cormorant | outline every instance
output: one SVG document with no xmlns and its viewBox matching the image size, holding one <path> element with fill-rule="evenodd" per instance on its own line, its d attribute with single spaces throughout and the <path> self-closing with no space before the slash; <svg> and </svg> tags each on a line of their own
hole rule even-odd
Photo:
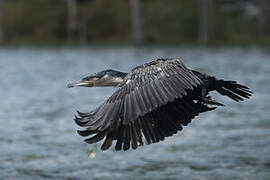
<svg viewBox="0 0 270 180">
<path fill-rule="evenodd" d="M 115 86 L 120 87 L 102 105 L 91 111 L 86 113 L 78 112 L 78 116 L 75 116 L 75 122 L 80 126 L 86 128 L 83 130 L 78 130 L 78 134 L 82 136 L 92 136 L 86 139 L 85 142 L 91 144 L 105 139 L 100 150 L 107 150 L 112 144 L 116 140 L 115 150 L 129 150 L 130 146 L 134 149 L 145 144 L 156 143 L 163 140 L 167 137 L 177 133 L 190 123 L 193 118 L 201 113 L 214 110 L 218 106 L 224 106 L 220 103 L 215 101 L 209 96 L 207 96 L 210 91 L 215 91 L 236 101 L 242 101 L 246 98 L 250 98 L 252 94 L 249 88 L 234 81 L 217 80 L 214 76 L 210 76 L 188 68 L 178 59 L 167 58 L 165 59 L 159 59 L 139 66 L 135 68 L 129 73 L 120 72 L 111 69 L 99 72 L 84 78 L 78 82 L 68 84 L 68 87 L 81 86 L 92 87 Z"/>
</svg>

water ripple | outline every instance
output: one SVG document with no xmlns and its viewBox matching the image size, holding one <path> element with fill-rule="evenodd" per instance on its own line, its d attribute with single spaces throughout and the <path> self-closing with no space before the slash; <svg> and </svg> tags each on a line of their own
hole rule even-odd
<svg viewBox="0 0 270 180">
<path fill-rule="evenodd" d="M 2 179 L 36 179 L 40 180 L 51 179 L 75 180 L 102 179 L 192 179 L 196 180 L 221 179 L 270 179 L 270 103 L 269 99 L 270 81 L 270 55 L 266 50 L 258 48 L 231 48 L 153 47 L 85 47 L 83 48 L 1 48 L 0 53 L 1 69 L 0 73 L 1 79 L 0 106 L 0 174 Z M 67 89 L 65 84 L 79 79 L 84 75 L 109 68 L 128 71 L 137 65 L 158 57 L 181 57 L 188 66 L 217 76 L 221 78 L 236 80 L 250 87 L 255 93 L 251 100 L 242 103 L 236 103 L 225 97 L 214 95 L 217 100 L 223 102 L 226 106 L 209 113 L 202 114 L 180 133 L 167 139 L 163 142 L 149 146 L 140 147 L 136 151 L 118 152 L 111 150 L 104 152 L 98 151 L 95 159 L 88 158 L 86 147 L 81 138 L 76 133 L 77 126 L 72 120 L 76 110 L 87 111 L 101 104 L 116 89 L 112 88 L 81 88 Z"/>
</svg>

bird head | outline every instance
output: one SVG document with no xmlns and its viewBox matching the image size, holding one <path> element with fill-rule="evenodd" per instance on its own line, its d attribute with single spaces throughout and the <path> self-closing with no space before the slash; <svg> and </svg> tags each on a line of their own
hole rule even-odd
<svg viewBox="0 0 270 180">
<path fill-rule="evenodd" d="M 76 82 L 68 84 L 67 87 L 69 88 L 78 86 L 91 87 L 99 87 L 112 86 L 116 86 L 122 82 L 127 73 L 122 72 L 110 69 L 102 71 L 101 71 L 87 76 Z"/>
</svg>

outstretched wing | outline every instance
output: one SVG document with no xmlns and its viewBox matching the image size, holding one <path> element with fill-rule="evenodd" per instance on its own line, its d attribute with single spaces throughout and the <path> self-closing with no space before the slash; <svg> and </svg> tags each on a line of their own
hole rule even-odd
<svg viewBox="0 0 270 180">
<path fill-rule="evenodd" d="M 244 101 L 245 98 L 248 99 L 250 98 L 253 92 L 246 86 L 240 84 L 235 81 L 232 81 L 218 80 L 213 76 L 209 76 L 205 74 L 203 74 L 197 71 L 193 70 L 192 70 L 194 74 L 200 78 L 202 80 L 209 90 L 210 91 L 216 90 L 218 93 L 224 96 L 226 96 L 230 98 L 235 101 L 239 102 L 240 101 Z"/>
<path fill-rule="evenodd" d="M 157 142 L 173 134 L 182 129 L 181 125 L 187 125 L 198 113 L 211 110 L 205 106 L 194 103 L 191 95 L 194 90 L 202 85 L 201 80 L 190 70 L 186 68 L 182 62 L 176 59 L 168 59 L 164 60 L 160 59 L 137 67 L 129 73 L 117 91 L 103 104 L 96 109 L 88 113 L 79 113 L 79 117 L 75 118 L 76 123 L 81 126 L 87 129 L 78 132 L 81 136 L 95 135 L 85 140 L 88 143 L 94 143 L 99 141 L 106 137 L 101 149 L 106 151 L 111 145 L 113 140 L 117 140 L 116 146 L 116 150 L 121 150 L 123 145 L 124 150 L 130 149 L 130 143 L 134 149 L 143 144 L 143 141 L 148 144 Z"/>
</svg>

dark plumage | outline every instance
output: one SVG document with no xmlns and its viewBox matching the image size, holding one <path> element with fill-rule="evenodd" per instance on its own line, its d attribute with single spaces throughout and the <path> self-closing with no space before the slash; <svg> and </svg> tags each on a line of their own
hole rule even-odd
<svg viewBox="0 0 270 180">
<path fill-rule="evenodd" d="M 113 141 L 116 141 L 115 150 L 128 150 L 131 146 L 134 150 L 139 146 L 146 144 L 156 143 L 163 140 L 167 137 L 177 133 L 190 123 L 193 118 L 203 112 L 214 110 L 218 106 L 222 106 L 222 104 L 212 100 L 210 96 L 207 96 L 208 92 L 215 90 L 222 95 L 227 96 L 236 101 L 242 101 L 246 98 L 250 97 L 252 93 L 248 87 L 241 85 L 234 81 L 217 80 L 214 76 L 209 76 L 193 70 L 187 69 L 182 62 L 176 59 L 160 59 L 144 64 L 135 68 L 128 74 L 112 70 L 108 70 L 85 78 L 77 84 L 84 86 L 104 85 L 98 84 L 99 78 L 107 77 L 107 84 L 109 79 L 121 78 L 122 81 L 117 80 L 119 89 L 108 99 L 102 105 L 90 112 L 84 113 L 78 112 L 79 117 L 75 116 L 75 122 L 80 126 L 86 128 L 77 132 L 82 136 L 91 136 L 84 140 L 90 144 L 95 143 L 104 139 L 101 149 L 106 150 L 111 146 Z M 76 86 L 76 83 L 68 86 L 70 87 Z M 214 108 L 207 105 L 216 105 Z"/>
</svg>

